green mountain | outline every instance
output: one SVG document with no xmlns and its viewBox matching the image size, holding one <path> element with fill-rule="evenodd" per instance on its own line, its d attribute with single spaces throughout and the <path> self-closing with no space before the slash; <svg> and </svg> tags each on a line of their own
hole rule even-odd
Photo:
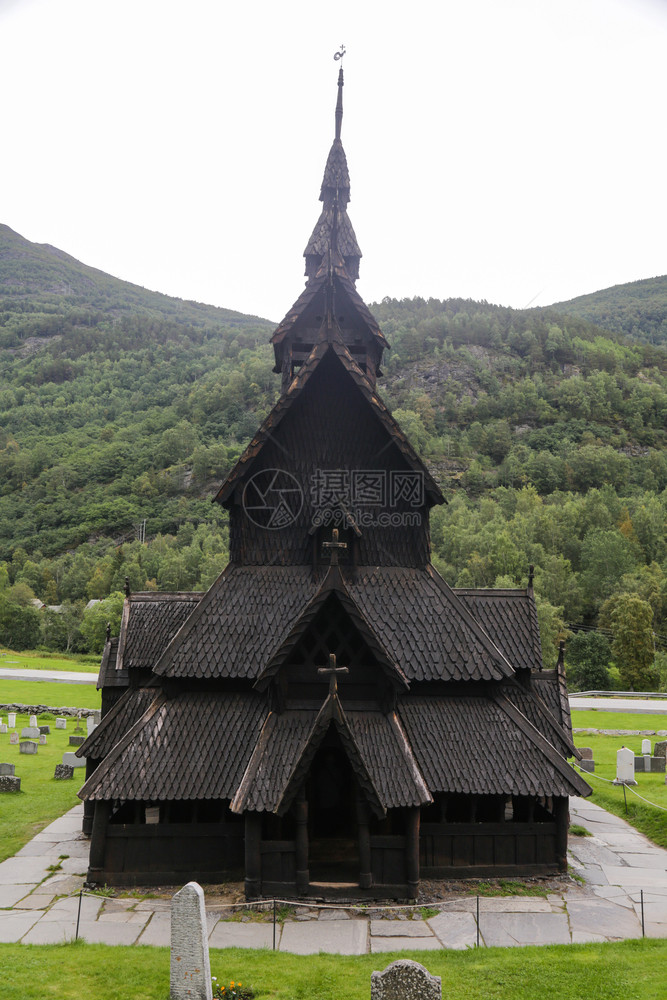
<svg viewBox="0 0 667 1000">
<path fill-rule="evenodd" d="M 658 345 L 667 345 L 667 275 L 615 286 L 555 304 L 548 308 L 562 314 L 577 316 L 610 331 L 622 334 L 632 339 Z"/>
<path fill-rule="evenodd" d="M 0 227 L 0 642 L 8 642 L 7 622 L 20 620 L 16 607 L 34 594 L 48 604 L 82 604 L 121 590 L 127 576 L 132 589 L 186 590 L 207 588 L 227 562 L 227 516 L 209 498 L 278 396 L 279 377 L 274 374 L 268 321 L 151 292 L 91 269 L 56 249 L 29 243 L 6 227 Z M 393 348 L 387 354 L 379 390 L 445 490 L 449 503 L 432 514 L 433 559 L 450 584 L 470 587 L 512 585 L 527 579 L 528 564 L 535 564 L 535 583 L 548 650 L 565 622 L 592 624 L 603 621 L 610 598 L 631 593 L 649 605 L 658 646 L 667 626 L 667 382 L 664 348 L 609 332 L 579 316 L 551 309 L 514 310 L 469 300 L 386 300 L 371 306 Z M 29 623 L 21 641 L 63 645 L 62 616 Z M 83 644 L 94 647 L 103 640 L 106 609 Z M 75 628 L 67 632 L 67 643 L 81 641 Z M 3 618 L 3 594 L 14 610 Z"/>
</svg>

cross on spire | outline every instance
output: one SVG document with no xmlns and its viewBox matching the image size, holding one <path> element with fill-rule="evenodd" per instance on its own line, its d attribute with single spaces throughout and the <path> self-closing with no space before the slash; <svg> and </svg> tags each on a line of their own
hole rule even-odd
<svg viewBox="0 0 667 1000">
<path fill-rule="evenodd" d="M 332 537 L 331 541 L 322 543 L 323 549 L 330 549 L 331 565 L 336 567 L 338 564 L 338 556 L 339 550 L 347 550 L 347 543 L 339 541 L 339 532 L 337 528 L 332 529 Z"/>
<path fill-rule="evenodd" d="M 329 667 L 318 667 L 318 675 L 329 676 L 329 696 L 332 697 L 337 694 L 337 674 L 349 674 L 349 667 L 336 667 L 336 654 L 329 654 Z"/>
</svg>

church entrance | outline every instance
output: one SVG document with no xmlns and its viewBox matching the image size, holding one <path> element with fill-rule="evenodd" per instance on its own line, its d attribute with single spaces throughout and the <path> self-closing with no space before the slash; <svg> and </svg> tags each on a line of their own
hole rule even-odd
<svg viewBox="0 0 667 1000">
<path fill-rule="evenodd" d="M 359 881 L 359 851 L 357 821 L 357 784 L 353 771 L 335 730 L 331 729 L 315 755 L 307 784 L 310 882 L 314 883 L 358 885 Z"/>
</svg>

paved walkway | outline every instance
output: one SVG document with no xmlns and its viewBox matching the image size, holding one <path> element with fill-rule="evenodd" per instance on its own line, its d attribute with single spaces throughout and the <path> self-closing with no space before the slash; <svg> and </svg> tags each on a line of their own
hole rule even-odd
<svg viewBox="0 0 667 1000">
<path fill-rule="evenodd" d="M 571 799 L 571 820 L 586 827 L 593 836 L 570 838 L 570 860 L 576 878 L 565 891 L 542 897 L 480 898 L 480 945 L 506 946 L 616 940 L 642 936 L 640 894 L 643 889 L 646 936 L 667 938 L 667 851 L 657 847 L 624 822 L 583 799 Z M 80 833 L 82 806 L 76 807 L 35 836 L 15 857 L 0 864 L 0 942 L 54 943 L 75 937 L 79 894 L 87 867 L 88 841 Z M 304 955 L 321 951 L 350 954 L 411 949 L 472 948 L 477 940 L 474 897 L 460 896 L 434 905 L 439 913 L 424 920 L 419 909 L 383 910 L 366 916 L 342 907 L 320 909 L 298 906 L 295 916 L 276 926 L 276 948 Z M 87 941 L 129 945 L 170 945 L 170 899 L 115 898 L 83 895 L 79 932 Z M 229 906 L 207 906 L 211 947 L 273 947 L 273 924 L 254 922 L 242 915 L 231 921 Z"/>
<path fill-rule="evenodd" d="M 0 678 L 16 680 L 28 680 L 40 682 L 51 682 L 73 684 L 88 684 L 97 685 L 98 673 L 72 672 L 49 670 L 36 670 L 20 667 L 14 668 L 0 667 Z"/>
</svg>

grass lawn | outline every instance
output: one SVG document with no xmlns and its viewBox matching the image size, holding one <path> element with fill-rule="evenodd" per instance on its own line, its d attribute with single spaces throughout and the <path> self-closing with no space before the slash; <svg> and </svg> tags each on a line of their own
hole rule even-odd
<svg viewBox="0 0 667 1000">
<path fill-rule="evenodd" d="M 369 1000 L 371 971 L 383 969 L 398 957 L 414 959 L 442 978 L 443 996 L 450 1000 L 542 1000 L 546 996 L 569 1000 L 666 1000 L 667 940 L 646 940 L 606 944 L 426 952 L 408 952 L 358 956 L 325 955 L 299 956 L 264 950 L 211 950 L 211 972 L 221 982 L 237 981 L 252 987 L 258 1000 Z M 2 969 L 2 996 L 31 1000 L 76 1000 L 102 997 L 106 1000 L 169 1000 L 169 950 L 164 948 L 103 946 L 78 943 L 55 946 L 0 945 L 0 965 Z"/>
<path fill-rule="evenodd" d="M 69 707 L 99 709 L 101 705 L 101 692 L 97 690 L 94 684 L 72 684 L 33 680 L 24 681 L 1 677 L 0 682 L 0 704 L 48 705 L 56 708 Z"/>
<path fill-rule="evenodd" d="M 88 654 L 68 654 L 33 651 L 15 652 L 0 646 L 0 667 L 8 669 L 15 669 L 26 668 L 34 670 L 51 670 L 98 673 L 101 659 L 99 655 L 92 656 Z"/>
<path fill-rule="evenodd" d="M 0 861 L 12 856 L 38 832 L 51 822 L 80 802 L 76 794 L 85 777 L 85 768 L 75 770 L 73 779 L 56 781 L 53 776 L 56 763 L 61 763 L 63 752 L 75 749 L 68 745 L 69 736 L 74 734 L 76 719 L 67 719 L 67 730 L 55 730 L 55 718 L 38 716 L 38 723 L 51 725 L 51 733 L 47 737 L 47 745 L 38 747 L 37 755 L 20 755 L 19 745 L 10 745 L 9 734 L 0 734 L 0 761 L 15 764 L 15 773 L 21 780 L 21 792 L 14 794 L 4 794 L 0 800 Z M 16 728 L 19 733 L 22 727 L 28 725 L 29 717 L 25 715 L 18 715 Z M 2 712 L 3 721 L 7 722 L 7 713 Z"/>
<path fill-rule="evenodd" d="M 634 730 L 650 729 L 655 730 L 667 730 L 667 714 L 609 712 L 598 709 L 590 710 L 571 710 L 573 728 L 619 729 Z M 581 733 L 577 737 L 581 739 Z"/>
<path fill-rule="evenodd" d="M 595 791 L 590 800 L 611 812 L 625 819 L 660 846 L 667 848 L 667 810 L 667 789 L 664 773 L 645 774 L 641 773 L 636 774 L 637 785 L 633 789 L 660 809 L 644 803 L 628 788 L 626 792 L 628 811 L 626 816 L 623 788 L 601 781 L 599 777 L 613 780 L 616 773 L 616 752 L 623 746 L 629 747 L 635 754 L 640 754 L 642 736 L 617 737 L 583 734 L 575 734 L 575 746 L 591 746 L 596 768 L 594 775 L 581 774 Z M 652 746 L 656 740 L 651 737 Z"/>
</svg>

